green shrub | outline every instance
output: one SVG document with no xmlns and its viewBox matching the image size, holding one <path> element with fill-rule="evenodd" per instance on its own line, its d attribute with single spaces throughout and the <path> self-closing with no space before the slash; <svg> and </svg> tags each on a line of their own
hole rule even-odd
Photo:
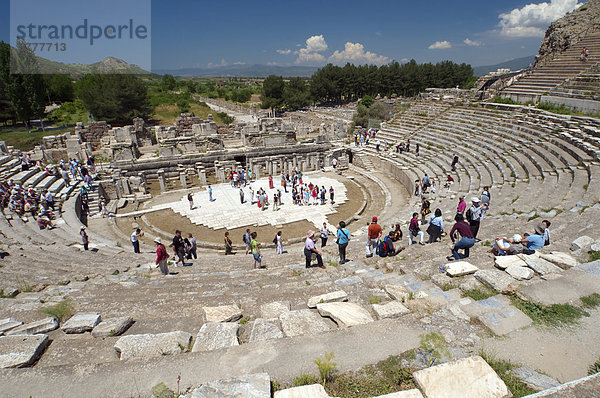
<svg viewBox="0 0 600 398">
<path fill-rule="evenodd" d="M 294 385 L 297 386 L 302 386 L 307 385 L 314 384 L 318 383 L 318 379 L 315 375 L 303 374 L 301 375 L 296 377 L 294 381 Z"/>
<path fill-rule="evenodd" d="M 337 366 L 337 364 L 332 361 L 334 356 L 333 351 L 328 353 L 324 354 L 324 356 L 318 358 L 314 361 L 319 371 L 320 382 L 324 385 L 331 377 Z"/>
<path fill-rule="evenodd" d="M 584 306 L 585 307 L 592 308 L 596 307 L 600 305 L 600 294 L 596 293 L 593 293 L 593 294 L 586 296 L 580 298 Z"/>
</svg>

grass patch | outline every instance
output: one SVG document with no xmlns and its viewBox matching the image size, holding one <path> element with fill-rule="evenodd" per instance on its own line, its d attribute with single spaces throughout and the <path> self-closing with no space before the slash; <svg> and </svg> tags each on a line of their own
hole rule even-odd
<svg viewBox="0 0 600 398">
<path fill-rule="evenodd" d="M 370 304 L 379 304 L 381 302 L 381 298 L 377 296 L 371 296 L 370 294 L 369 299 Z"/>
<path fill-rule="evenodd" d="M 508 388 L 516 398 L 536 393 L 537 391 L 529 387 L 522 381 L 511 373 L 510 371 L 517 366 L 511 363 L 511 362 L 498 359 L 494 356 L 480 350 L 480 355 L 492 368 L 504 382 Z"/>
<path fill-rule="evenodd" d="M 491 244 L 490 240 L 487 240 L 483 242 L 482 245 L 487 247 L 491 247 L 492 246 L 492 242 Z"/>
<path fill-rule="evenodd" d="M 497 292 L 492 289 L 485 287 L 480 287 L 482 288 L 478 288 L 467 290 L 463 292 L 463 296 L 472 298 L 473 300 L 477 301 L 486 299 L 495 295 L 499 293 Z"/>
<path fill-rule="evenodd" d="M 427 334 L 420 336 L 420 347 L 428 352 L 429 357 L 427 367 L 435 365 L 438 360 L 443 357 L 450 357 L 450 354 L 446 346 L 445 339 L 439 334 L 435 332 L 432 332 Z"/>
<path fill-rule="evenodd" d="M 157 120 L 162 124 L 173 124 L 177 118 L 180 117 L 181 109 L 175 104 L 159 104 L 154 109 L 152 116 L 152 118 Z M 225 121 L 223 117 L 228 115 L 220 112 L 216 112 L 203 103 L 197 103 L 191 102 L 188 110 L 197 117 L 199 117 L 205 120 L 208 119 L 208 114 L 213 114 L 213 120 L 218 124 L 227 124 L 231 123 L 230 119 L 228 116 Z"/>
<path fill-rule="evenodd" d="M 593 308 L 599 306 L 600 304 L 600 294 L 596 293 L 593 293 L 593 294 L 586 296 L 581 297 L 580 299 L 585 307 L 589 308 Z"/>
<path fill-rule="evenodd" d="M 591 252 L 589 255 L 589 259 L 590 263 L 592 261 L 600 260 L 600 251 L 594 251 L 596 252 Z"/>
<path fill-rule="evenodd" d="M 402 366 L 400 357 L 395 356 L 391 356 L 373 365 L 369 365 L 355 372 L 350 372 L 337 375 L 329 382 L 325 386 L 326 391 L 330 396 L 334 396 L 342 398 L 363 398 L 387 394 L 402 390 L 414 388 L 414 384 L 412 378 L 412 370 Z"/>
<path fill-rule="evenodd" d="M 74 308 L 70 299 L 65 299 L 55 305 L 41 308 L 38 310 L 41 314 L 57 318 L 61 322 L 69 318 L 73 312 Z"/>
<path fill-rule="evenodd" d="M 535 214 L 533 215 L 529 217 L 528 216 L 528 221 L 531 221 L 535 219 L 541 217 L 537 214 Z"/>
<path fill-rule="evenodd" d="M 318 377 L 314 375 L 307 374 L 303 374 L 301 375 L 296 377 L 294 381 L 294 386 L 302 386 L 306 385 L 317 384 L 318 382 Z"/>
<path fill-rule="evenodd" d="M 330 259 L 326 260 L 328 266 L 331 267 L 338 267 L 340 265 L 338 261 Z"/>
<path fill-rule="evenodd" d="M 239 323 L 243 325 L 244 324 L 249 323 L 247 322 L 251 319 L 249 318 L 251 317 L 245 316 L 244 317 L 240 319 Z"/>
<path fill-rule="evenodd" d="M 305 282 L 306 286 L 310 286 L 311 284 L 311 282 L 307 280 Z"/>
<path fill-rule="evenodd" d="M 600 372 L 600 359 L 598 359 L 598 360 L 588 367 L 588 375 L 592 375 Z"/>
<path fill-rule="evenodd" d="M 567 304 L 555 304 L 548 306 L 538 303 L 534 303 L 523 300 L 513 295 L 511 298 L 512 304 L 532 319 L 534 323 L 546 326 L 556 327 L 566 325 L 575 325 L 582 316 L 589 316 L 589 313 L 580 308 Z"/>
<path fill-rule="evenodd" d="M 520 196 L 518 194 L 516 197 L 512 199 L 511 204 L 513 204 L 518 200 Z"/>
<path fill-rule="evenodd" d="M 510 98 L 497 96 L 492 99 L 492 102 L 496 103 L 507 104 L 522 105 L 521 103 L 513 100 Z"/>
</svg>

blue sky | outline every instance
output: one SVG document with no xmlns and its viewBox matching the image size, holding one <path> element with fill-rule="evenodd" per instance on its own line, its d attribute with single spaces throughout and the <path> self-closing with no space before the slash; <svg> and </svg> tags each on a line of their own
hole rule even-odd
<svg viewBox="0 0 600 398">
<path fill-rule="evenodd" d="M 457 62 L 466 62 L 474 66 L 492 64 L 537 53 L 543 34 L 549 23 L 582 3 L 577 0 L 520 1 L 516 0 L 492 1 L 486 0 L 438 1 L 347 0 L 276 2 L 256 1 L 232 1 L 208 2 L 185 0 L 175 2 L 152 0 L 151 7 L 152 69 L 171 69 L 235 64 L 322 65 L 328 62 L 342 64 L 346 62 L 382 64 L 394 60 L 401 61 L 413 58 L 420 62 L 435 62 L 448 59 Z M 135 7 L 130 7 L 131 1 L 126 0 L 113 7 L 105 0 L 103 17 L 137 17 Z M 9 0 L 0 0 L 0 40 L 10 41 Z M 75 20 L 81 19 L 81 10 L 64 12 L 63 18 Z M 132 54 L 115 51 L 113 55 L 131 62 Z M 44 3 L 72 1 L 84 4 L 91 0 L 44 0 Z M 86 56 L 104 55 L 104 50 Z"/>
</svg>

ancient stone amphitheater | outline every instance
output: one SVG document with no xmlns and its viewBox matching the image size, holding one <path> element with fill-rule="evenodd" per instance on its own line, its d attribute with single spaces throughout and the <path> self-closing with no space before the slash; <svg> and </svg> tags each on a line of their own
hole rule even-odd
<svg viewBox="0 0 600 398">
<path fill-rule="evenodd" d="M 1 249 L 9 255 L 0 260 L 0 367 L 1 395 L 13 397 L 123 397 L 168 394 L 167 389 L 187 397 L 270 397 L 274 388 L 292 386 L 296 377 L 316 372 L 315 359 L 333 351 L 338 373 L 354 371 L 396 355 L 413 374 L 412 389 L 389 395 L 399 397 L 510 397 L 508 386 L 479 355 L 514 363 L 510 377 L 519 378 L 540 397 L 600 397 L 600 377 L 587 375 L 588 367 L 600 358 L 600 311 L 585 299 L 600 293 L 600 261 L 589 262 L 589 252 L 600 250 L 600 119 L 558 115 L 527 106 L 463 100 L 458 92 L 431 99 L 411 99 L 366 146 L 356 146 L 335 138 L 346 119 L 335 109 L 318 111 L 337 123 L 298 143 L 280 123 L 275 132 L 250 123 L 224 140 L 211 131 L 209 141 L 218 147 L 196 155 L 188 146 L 206 139 L 201 126 L 165 137 L 154 131 L 164 154 L 154 157 L 155 146 L 144 149 L 142 136 L 123 142 L 115 131 L 104 144 L 115 151 L 128 147 L 134 159 L 118 159 L 102 164 L 89 198 L 93 210 L 99 195 L 110 200 L 108 207 L 116 216 L 104 218 L 94 211 L 85 220 L 93 252 L 81 250 L 79 182 L 68 185 L 36 168 L 21 172 L 17 152 L 8 148 L 0 159 L 0 178 L 37 190 L 48 189 L 63 203 L 53 230 L 40 230 L 32 219 L 4 210 L 0 217 Z M 270 243 L 262 247 L 267 269 L 253 269 L 251 258 L 242 253 L 227 257 L 207 243 L 191 266 L 172 268 L 173 275 L 163 276 L 154 266 L 153 239 L 171 237 L 144 217 L 146 199 L 205 192 L 207 183 L 225 182 L 225 171 L 238 167 L 252 168 L 261 177 L 300 167 L 308 176 L 329 175 L 360 187 L 350 199 L 362 204 L 347 220 L 352 234 L 347 264 L 339 264 L 334 242 L 323 248 L 326 268 L 305 268 L 301 241 L 286 241 L 286 253 L 278 256 Z M 376 215 L 386 232 L 391 225 L 401 223 L 406 246 L 408 220 L 420 207 L 420 198 L 413 196 L 414 182 L 426 175 L 437 182 L 436 192 L 428 195 L 434 209 L 441 209 L 447 226 L 452 225 L 458 197 L 478 196 L 485 185 L 491 188 L 491 206 L 467 262 L 448 262 L 450 239 L 444 237 L 441 243 L 409 246 L 396 257 L 365 257 L 366 224 Z M 542 218 L 551 221 L 551 244 L 532 255 L 495 257 L 488 252 L 495 237 L 530 232 Z M 573 325 L 545 326 L 530 308 L 542 310 L 565 304 L 584 315 Z M 275 397 L 328 397 L 321 384 L 276 390 Z M 133 254 L 129 239 L 132 225 L 143 225 L 142 254 Z M 396 145 L 410 139 L 412 152 L 397 153 Z M 436 349 L 427 348 L 426 335 L 441 338 Z M 47 317 L 48 309 L 69 308 L 55 317 Z M 335 226 L 341 217 L 334 212 L 326 220 Z M 67 137 L 81 145 L 87 145 L 81 135 Z M 443 187 L 448 174 L 456 180 L 452 186 Z M 450 170 L 453 156 L 460 158 L 455 171 Z M 244 151 L 249 136 L 255 147 Z M 487 292 L 486 297 L 473 297 L 473 292 Z M 330 164 L 339 159 L 336 174 Z M 232 236 L 239 249 L 240 236 Z"/>
</svg>

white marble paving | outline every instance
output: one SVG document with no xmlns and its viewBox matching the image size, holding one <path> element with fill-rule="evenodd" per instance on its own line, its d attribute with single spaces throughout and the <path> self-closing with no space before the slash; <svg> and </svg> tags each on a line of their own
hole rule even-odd
<svg viewBox="0 0 600 398">
<path fill-rule="evenodd" d="M 153 206 L 151 210 L 171 209 L 177 213 L 189 218 L 191 222 L 214 229 L 232 229 L 251 225 L 255 226 L 270 225 L 276 226 L 303 220 L 307 220 L 319 228 L 323 222 L 327 222 L 327 216 L 337 212 L 336 208 L 348 200 L 346 186 L 341 182 L 332 178 L 309 175 L 304 178 L 305 183 L 312 183 L 319 186 L 325 186 L 327 193 L 327 203 L 323 205 L 316 205 L 300 206 L 292 204 L 291 187 L 286 194 L 280 184 L 279 178 L 275 179 L 275 188 L 271 190 L 268 186 L 268 179 L 262 179 L 249 184 L 244 190 L 246 203 L 240 204 L 239 188 L 234 188 L 229 184 L 212 185 L 214 202 L 209 201 L 208 190 L 193 193 L 194 209 L 190 210 L 187 194 L 183 195 L 179 201 Z M 262 187 L 267 193 L 271 205 L 264 211 L 258 207 L 256 203 L 251 204 L 249 191 L 250 184 L 255 192 Z M 282 194 L 282 204 L 277 211 L 273 211 L 272 199 L 278 188 Z M 329 203 L 329 189 L 332 185 L 335 192 L 335 204 Z M 258 200 L 256 194 L 254 200 Z"/>
</svg>

